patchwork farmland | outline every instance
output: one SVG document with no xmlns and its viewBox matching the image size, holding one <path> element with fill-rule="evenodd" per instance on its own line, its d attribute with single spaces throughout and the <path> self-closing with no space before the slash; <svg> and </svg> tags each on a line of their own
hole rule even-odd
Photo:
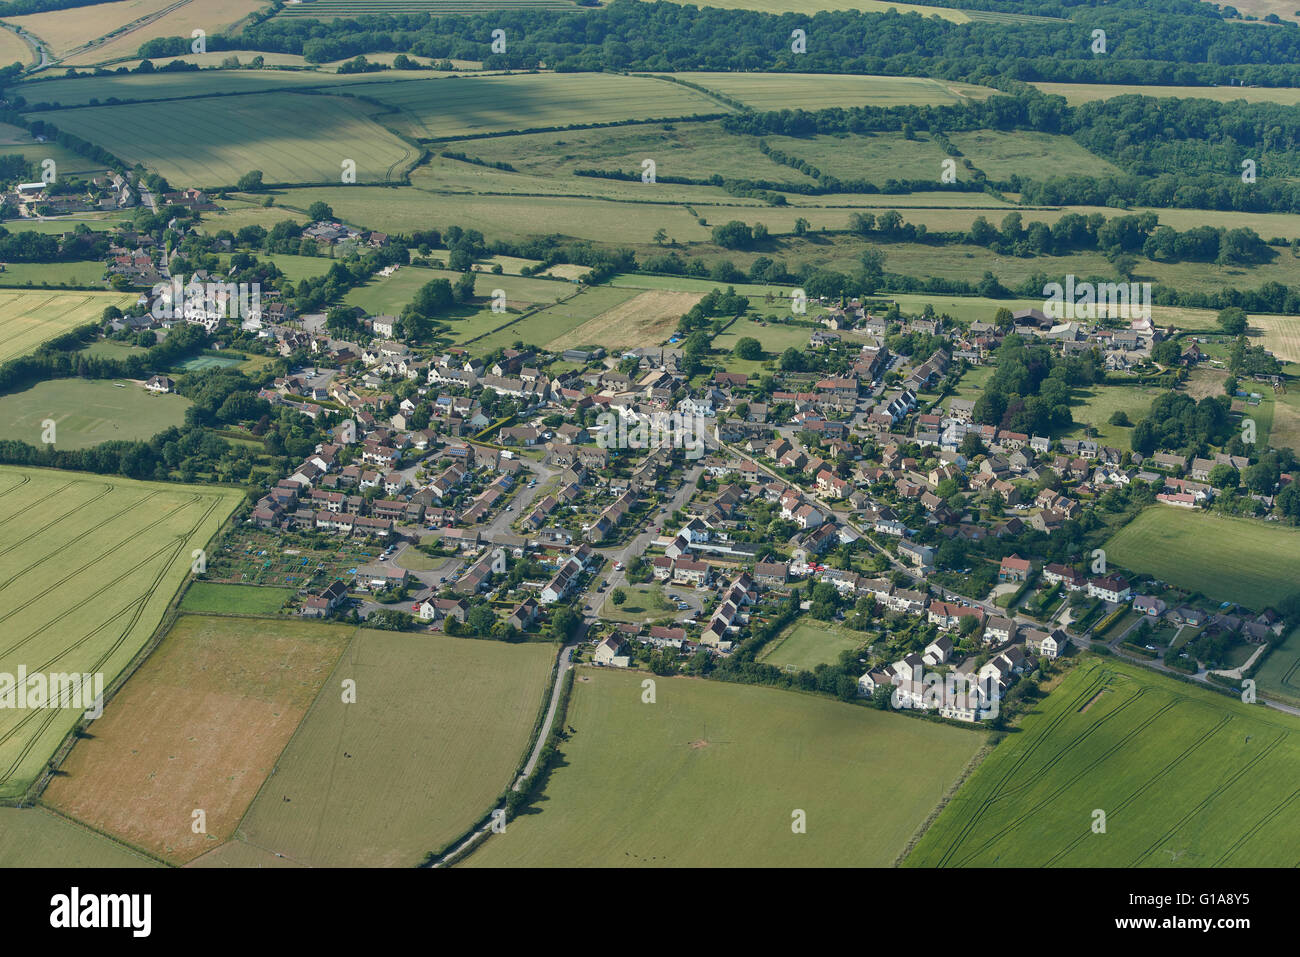
<svg viewBox="0 0 1300 957">
<path fill-rule="evenodd" d="M 1294 811 L 1300 795 L 1292 769 L 1300 758 L 1300 723 L 1293 717 L 1189 686 L 1113 660 L 1089 658 L 1070 674 L 1042 705 L 1024 719 L 1021 733 L 1004 739 L 950 802 L 904 863 L 916 867 L 1161 867 L 1295 867 L 1300 860 L 1300 819 Z M 1105 833 L 1094 832 L 1095 808 L 1105 811 Z"/>
<path fill-rule="evenodd" d="M 190 572 L 193 550 L 203 548 L 243 496 L 239 490 L 144 482 L 66 472 L 0 466 L 0 616 L 0 673 L 16 674 L 21 666 L 30 674 L 101 673 L 107 687 L 150 638 L 182 579 Z M 20 797 L 41 773 L 46 763 L 82 713 L 79 709 L 0 709 L 0 800 Z"/>
<path fill-rule="evenodd" d="M 511 822 L 505 835 L 493 836 L 467 859 L 467 866 L 731 867 L 736 866 L 889 866 L 975 755 L 986 736 L 816 697 L 760 687 L 676 678 L 657 678 L 655 704 L 642 703 L 642 675 L 603 669 L 582 669 L 575 682 L 566 723 L 576 730 L 560 747 L 563 759 L 549 777 L 543 801 Z M 792 833 L 792 810 L 806 811 L 807 833 Z M 861 815 L 870 808 L 869 827 Z"/>
</svg>

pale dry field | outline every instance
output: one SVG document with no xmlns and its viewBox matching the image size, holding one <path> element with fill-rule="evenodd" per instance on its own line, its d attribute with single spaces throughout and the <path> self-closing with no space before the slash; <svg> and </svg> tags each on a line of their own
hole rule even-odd
<svg viewBox="0 0 1300 957">
<path fill-rule="evenodd" d="M 190 2 L 138 28 L 71 56 L 65 62 L 70 65 L 84 66 L 136 55 L 141 45 L 147 41 L 159 37 L 191 37 L 194 29 L 202 29 L 209 37 L 217 34 L 251 14 L 266 6 L 265 0 L 190 0 Z"/>
<path fill-rule="evenodd" d="M 681 316 L 692 308 L 702 297 L 700 293 L 661 290 L 642 292 L 629 300 L 595 317 L 548 344 L 549 350 L 558 351 L 583 345 L 599 345 L 609 349 L 647 347 L 661 345 L 672 332 Z"/>
<path fill-rule="evenodd" d="M 1262 330 L 1263 334 L 1261 344 L 1281 361 L 1288 362 L 1300 362 L 1300 317 L 1272 315 L 1252 315 L 1249 320 L 1252 327 Z"/>
<path fill-rule="evenodd" d="M 153 15 L 173 4 L 177 0 L 116 0 L 118 1 L 24 16 L 6 18 L 6 22 L 20 26 L 43 41 L 52 57 L 60 57 L 81 46 L 121 28 L 141 18 Z"/>
</svg>

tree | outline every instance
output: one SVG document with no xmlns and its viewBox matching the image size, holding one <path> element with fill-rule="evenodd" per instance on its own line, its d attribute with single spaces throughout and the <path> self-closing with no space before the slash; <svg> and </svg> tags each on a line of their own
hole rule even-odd
<svg viewBox="0 0 1300 957">
<path fill-rule="evenodd" d="M 309 206 L 308 213 L 308 219 L 314 222 L 334 220 L 334 213 L 331 207 L 326 203 L 322 201 L 316 201 Z"/>
<path fill-rule="evenodd" d="M 1236 336 L 1240 336 L 1245 333 L 1248 325 L 1245 311 L 1238 307 L 1227 307 L 1219 312 L 1217 318 L 1218 323 L 1225 333 Z"/>
<path fill-rule="evenodd" d="M 1131 427 L 1132 423 L 1127 414 L 1124 410 L 1115 410 L 1108 420 L 1110 425 L 1120 427 Z"/>
<path fill-rule="evenodd" d="M 1220 463 L 1213 467 L 1208 476 L 1208 483 L 1216 489 L 1236 489 L 1240 482 L 1240 474 L 1236 468 L 1226 463 Z"/>
<path fill-rule="evenodd" d="M 615 606 L 620 606 L 624 604 L 627 598 L 626 592 L 621 588 L 615 588 L 611 594 L 611 599 Z"/>
<path fill-rule="evenodd" d="M 237 184 L 238 190 L 245 192 L 255 192 L 263 189 L 263 173 L 259 170 L 253 170 L 243 175 L 239 180 Z"/>
<path fill-rule="evenodd" d="M 662 228 L 660 228 L 655 233 L 652 240 L 658 245 L 662 245 L 668 238 L 666 231 Z"/>
<path fill-rule="evenodd" d="M 742 337 L 736 343 L 733 352 L 736 357 L 743 360 L 756 361 L 761 360 L 763 356 L 762 344 L 755 337 Z"/>
</svg>

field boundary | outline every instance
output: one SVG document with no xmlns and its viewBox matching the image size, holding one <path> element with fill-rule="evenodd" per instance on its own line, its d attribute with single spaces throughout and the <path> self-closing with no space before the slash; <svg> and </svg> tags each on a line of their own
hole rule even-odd
<svg viewBox="0 0 1300 957">
<path fill-rule="evenodd" d="M 1005 736 L 997 741 L 984 744 L 972 757 L 953 784 L 940 799 L 938 803 L 909 839 L 890 867 L 898 868 L 908 856 L 973 773 L 978 769 Z"/>
</svg>

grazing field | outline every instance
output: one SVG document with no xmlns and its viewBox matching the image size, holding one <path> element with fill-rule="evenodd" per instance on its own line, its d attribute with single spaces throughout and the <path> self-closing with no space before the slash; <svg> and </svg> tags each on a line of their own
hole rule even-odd
<svg viewBox="0 0 1300 957">
<path fill-rule="evenodd" d="M 765 663 L 791 671 L 812 670 L 819 664 L 833 664 L 839 661 L 841 652 L 855 650 L 866 643 L 865 635 L 853 633 L 811 620 L 805 620 L 796 623 L 763 651 L 759 658 Z"/>
<path fill-rule="evenodd" d="M 295 589 L 228 584 L 202 581 L 194 581 L 186 591 L 180 607 L 181 611 L 196 614 L 273 615 L 296 593 Z"/>
<path fill-rule="evenodd" d="M 688 292 L 646 291 L 606 311 L 553 340 L 547 345 L 553 352 L 581 346 L 598 345 L 611 350 L 657 346 L 662 344 L 672 333 L 681 317 L 700 301 L 701 295 Z"/>
<path fill-rule="evenodd" d="M 34 446 L 43 446 L 45 423 L 52 420 L 55 425 L 54 448 L 71 450 L 88 448 L 107 441 L 147 439 L 169 427 L 182 425 L 190 400 L 176 394 L 154 395 L 136 384 L 111 380 L 55 379 L 40 382 L 24 391 L 0 396 L 0 438 L 22 441 Z"/>
<path fill-rule="evenodd" d="M 318 866 L 412 866 L 459 835 L 494 806 L 524 755 L 548 682 L 555 649 L 539 642 L 515 645 L 492 641 L 366 631 L 358 632 L 239 827 L 236 837 L 297 862 Z M 345 678 L 356 682 L 356 703 L 343 703 L 340 688 Z"/>
<path fill-rule="evenodd" d="M 1116 84 L 1031 82 L 1031 84 L 1046 94 L 1063 96 L 1071 106 L 1126 95 L 1139 95 L 1158 98 L 1201 98 L 1224 102 L 1239 100 L 1276 103 L 1282 105 L 1300 105 L 1300 89 L 1271 87 L 1209 86 L 1157 86 Z M 1286 0 L 1288 7 L 1297 6 Z"/>
<path fill-rule="evenodd" d="M 76 327 L 98 321 L 104 309 L 111 305 L 124 308 L 134 302 L 135 296 L 118 293 L 75 292 L 59 293 L 0 290 L 0 362 L 31 353 L 42 343 L 65 333 Z"/>
<path fill-rule="evenodd" d="M 1295 627 L 1287 634 L 1273 641 L 1274 647 L 1258 670 L 1255 676 L 1260 693 L 1268 697 L 1280 698 L 1293 704 L 1300 705 L 1300 627 Z"/>
<path fill-rule="evenodd" d="M 242 490 L 132 481 L 128 479 L 30 468 L 0 467 L 0 640 L 0 673 L 16 674 L 21 665 L 30 673 L 101 673 L 107 686 L 148 640 L 184 577 L 190 573 L 193 549 L 203 548 L 243 497 Z M 29 709 L 0 709 L 0 799 L 20 796 L 38 775 L 85 708 Z"/>
<path fill-rule="evenodd" d="M 650 77 L 588 73 L 528 74 L 433 77 L 372 85 L 364 95 L 400 112 L 396 116 L 386 115 L 385 121 L 404 133 L 422 139 L 444 139 L 515 130 L 732 112 L 730 108 L 694 89 Z"/>
<path fill-rule="evenodd" d="M 980 169 L 995 181 L 1006 180 L 1015 175 L 1043 178 L 1054 177 L 1123 175 L 1119 169 L 1104 159 L 1093 154 L 1067 136 L 1027 131 L 1012 132 L 984 130 L 972 132 L 954 132 L 950 137 L 953 144 Z"/>
<path fill-rule="evenodd" d="M 906 139 L 901 133 L 855 134 L 844 133 L 802 137 L 769 136 L 764 138 L 771 148 L 806 161 L 828 176 L 833 176 L 845 181 L 861 180 L 883 185 L 889 180 L 915 180 L 932 178 L 938 186 L 947 152 L 934 140 L 924 133 L 917 133 L 913 139 Z M 969 180 L 971 173 L 958 163 L 955 173 L 959 181 Z M 792 181 L 788 174 L 770 178 Z M 829 201 L 835 197 L 825 196 L 822 200 Z"/>
<path fill-rule="evenodd" d="M 368 313 L 399 315 L 424 285 L 436 279 L 446 279 L 454 285 L 461 273 L 448 270 L 408 266 L 387 277 L 375 278 L 345 294 L 344 302 L 365 309 Z M 490 299 L 494 289 L 504 289 L 508 308 L 521 308 L 538 303 L 553 303 L 559 298 L 572 295 L 578 287 L 565 282 L 478 271 L 476 275 L 475 297 Z M 491 314 L 498 325 L 509 317 L 498 314 Z"/>
<path fill-rule="evenodd" d="M 1293 389 L 1286 394 L 1275 395 L 1273 403 L 1273 420 L 1269 440 L 1274 447 L 1300 450 L 1300 392 Z"/>
<path fill-rule="evenodd" d="M 24 808 L 0 807 L 0 868 L 130 868 L 159 866 L 156 862 L 104 836 L 40 807 Z"/>
<path fill-rule="evenodd" d="M 923 78 L 850 75 L 739 73 L 701 73 L 676 73 L 685 80 L 737 100 L 758 111 L 793 109 L 823 109 L 835 107 L 921 105 L 944 105 L 985 98 L 993 93 L 991 89 L 969 84 Z"/>
<path fill-rule="evenodd" d="M 136 56 L 141 45 L 154 38 L 179 36 L 189 38 L 195 28 L 202 29 L 210 35 L 222 32 L 228 27 L 267 6 L 266 0 L 200 0 L 180 5 L 174 10 L 148 22 L 135 25 L 128 31 L 95 43 L 84 50 L 72 52 L 63 62 L 72 65 L 89 65 Z"/>
<path fill-rule="evenodd" d="M 62 286 L 101 287 L 107 286 L 103 280 L 105 265 L 102 261 L 85 260 L 55 263 L 8 263 L 0 274 L 0 286 L 15 287 L 58 287 Z"/>
<path fill-rule="evenodd" d="M 1294 717 L 1191 686 L 1115 660 L 1087 658 L 1024 721 L 1019 733 L 1006 737 L 953 798 L 904 864 L 919 867 L 1159 867 L 1295 867 L 1300 861 L 1300 820 L 1294 805 L 1300 794 L 1292 769 L 1300 758 L 1300 724 Z M 1105 833 L 1092 831 L 1095 810 L 1105 812 Z"/>
<path fill-rule="evenodd" d="M 559 746 L 564 758 L 550 775 L 543 798 L 467 859 L 470 866 L 712 866 L 889 866 L 985 741 L 985 735 L 813 696 L 767 688 L 680 678 L 656 678 L 656 704 L 642 704 L 642 674 L 582 667 L 575 682 L 566 722 L 576 731 Z M 794 810 L 806 811 L 806 834 L 791 831 Z"/>
<path fill-rule="evenodd" d="M 173 863 L 185 863 L 229 838 L 351 638 L 356 627 L 297 620 L 243 619 L 182 616 L 158 648 L 107 707 L 89 737 L 77 743 L 43 796 L 45 804 Z M 205 811 L 205 833 L 194 833 L 192 811 Z"/>
<path fill-rule="evenodd" d="M 1213 600 L 1237 602 L 1257 612 L 1299 588 L 1294 570 L 1300 566 L 1300 530 L 1262 522 L 1158 505 L 1149 507 L 1108 541 L 1105 548 L 1109 561 L 1138 572 L 1149 574 L 1176 586 L 1201 592 Z"/>
<path fill-rule="evenodd" d="M 1281 362 L 1300 362 L 1300 316 L 1251 315 L 1250 319 L 1251 325 L 1262 331 L 1262 341 L 1257 343 L 1273 353 Z"/>
<path fill-rule="evenodd" d="M 172 181 L 206 187 L 233 186 L 245 173 L 260 169 L 265 183 L 341 182 L 343 160 L 355 161 L 357 183 L 400 180 L 406 166 L 417 158 L 416 151 L 367 116 L 368 106 L 348 97 L 278 93 L 219 97 L 197 104 L 180 100 L 72 109 L 37 115 L 73 134 L 90 140 L 130 163 L 142 163 Z"/>
</svg>

